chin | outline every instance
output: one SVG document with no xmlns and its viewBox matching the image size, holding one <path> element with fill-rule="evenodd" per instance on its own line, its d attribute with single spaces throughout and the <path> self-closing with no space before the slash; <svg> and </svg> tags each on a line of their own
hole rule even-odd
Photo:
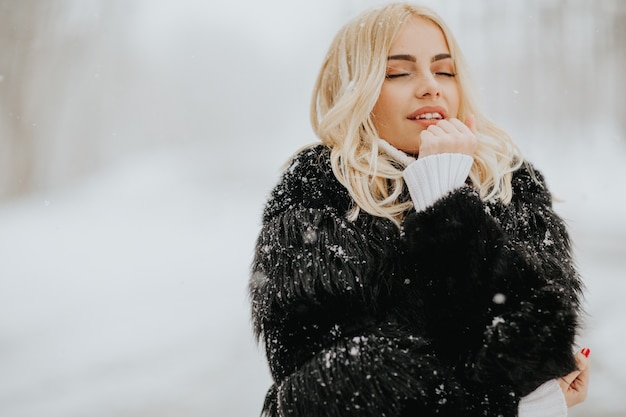
<svg viewBox="0 0 626 417">
<path fill-rule="evenodd" d="M 398 149 L 410 155 L 417 155 L 419 152 L 419 147 L 402 147 Z"/>
</svg>

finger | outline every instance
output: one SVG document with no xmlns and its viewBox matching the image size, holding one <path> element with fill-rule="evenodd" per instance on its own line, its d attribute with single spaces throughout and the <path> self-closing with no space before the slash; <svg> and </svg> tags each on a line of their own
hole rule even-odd
<svg viewBox="0 0 626 417">
<path fill-rule="evenodd" d="M 475 134 L 477 133 L 476 124 L 476 119 L 474 114 L 471 114 L 467 116 L 465 120 L 465 125 Z"/>
<path fill-rule="evenodd" d="M 590 350 L 586 348 L 574 355 L 578 369 L 562 378 L 559 379 L 559 384 L 565 396 L 567 406 L 571 407 L 584 401 L 587 396 L 589 385 L 589 366 L 588 357 Z"/>
<path fill-rule="evenodd" d="M 420 133 L 420 138 L 421 140 L 418 153 L 419 153 L 419 157 L 425 157 L 437 153 L 437 146 L 438 142 L 436 137 L 431 131 L 425 130 Z"/>
<path fill-rule="evenodd" d="M 427 131 L 431 132 L 433 135 L 437 136 L 441 136 L 446 134 L 446 133 L 442 128 L 437 125 L 432 125 L 427 128 Z"/>
<path fill-rule="evenodd" d="M 577 366 L 580 371 L 578 378 L 588 380 L 590 371 L 589 362 L 588 356 L 590 352 L 589 349 L 586 349 L 586 354 L 584 349 L 576 355 Z"/>
<path fill-rule="evenodd" d="M 575 395 L 575 399 L 577 402 L 581 402 L 585 400 L 587 396 L 589 386 L 590 376 L 590 371 L 588 358 L 589 350 L 587 349 L 585 353 L 585 350 L 576 355 L 577 365 L 579 369 L 579 373 L 574 381 L 570 385 L 570 392 L 572 391 L 576 393 Z"/>
<path fill-rule="evenodd" d="M 575 354 L 575 358 L 577 365 L 578 369 L 565 376 L 560 379 L 562 382 L 568 386 L 575 382 L 577 379 L 586 378 L 588 379 L 589 371 L 588 360 L 587 356 L 582 352 L 586 351 L 584 350 Z"/>
<path fill-rule="evenodd" d="M 424 146 L 428 147 L 437 142 L 436 137 L 432 132 L 428 130 L 425 130 L 420 133 L 421 144 L 420 145 L 420 149 L 421 151 L 424 147 Z"/>
<path fill-rule="evenodd" d="M 588 348 L 584 348 L 586 349 L 583 349 L 575 355 L 575 359 L 577 364 L 578 370 L 583 371 L 588 368 L 589 362 L 588 355 L 589 357 L 590 351 Z"/>
<path fill-rule="evenodd" d="M 582 372 L 583 371 L 577 370 L 576 370 L 560 378 L 560 381 L 561 385 L 567 387 L 571 386 L 573 382 L 577 379 Z"/>
<path fill-rule="evenodd" d="M 474 133 L 470 128 L 470 127 L 465 124 L 458 119 L 454 118 L 456 119 L 450 119 L 450 124 L 452 124 L 456 130 L 462 133 L 473 135 L 474 135 Z"/>
<path fill-rule="evenodd" d="M 434 139 L 434 133 L 429 130 L 424 130 L 420 132 L 420 137 L 422 141 L 426 141 Z"/>
<path fill-rule="evenodd" d="M 453 124 L 452 121 L 456 119 L 444 120 L 446 119 L 439 121 L 435 126 L 439 128 L 443 131 L 447 133 L 457 133 L 458 131 L 458 127 Z"/>
<path fill-rule="evenodd" d="M 589 348 L 583 348 L 579 353 L 578 351 L 578 356 L 582 355 L 583 356 L 586 358 L 588 358 L 591 352 Z"/>
</svg>

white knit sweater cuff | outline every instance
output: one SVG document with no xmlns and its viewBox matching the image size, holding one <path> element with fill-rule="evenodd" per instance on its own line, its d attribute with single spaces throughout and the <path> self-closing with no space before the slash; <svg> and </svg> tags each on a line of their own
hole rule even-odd
<svg viewBox="0 0 626 417">
<path fill-rule="evenodd" d="M 403 172 L 403 176 L 409 190 L 415 209 L 419 212 L 424 210 L 435 203 L 438 200 L 465 183 L 473 163 L 473 158 L 468 155 L 457 153 L 442 153 L 420 158 L 408 165 Z"/>
<path fill-rule="evenodd" d="M 518 417 L 567 417 L 568 412 L 564 395 L 557 380 L 552 380 L 543 384 L 534 391 L 521 399 L 518 409 Z"/>
</svg>

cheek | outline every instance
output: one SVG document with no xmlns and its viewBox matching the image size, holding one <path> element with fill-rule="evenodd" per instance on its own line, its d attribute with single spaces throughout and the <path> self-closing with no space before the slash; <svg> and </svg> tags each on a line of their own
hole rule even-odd
<svg viewBox="0 0 626 417">
<path fill-rule="evenodd" d="M 389 109 L 387 104 L 385 100 L 385 96 L 381 93 L 372 111 L 372 120 L 376 128 L 380 131 L 380 129 L 388 123 L 388 118 L 387 113 Z"/>
<path fill-rule="evenodd" d="M 450 86 L 448 94 L 448 100 L 450 108 L 449 109 L 450 113 L 449 117 L 457 117 L 460 104 L 460 93 L 459 89 L 456 84 Z"/>
<path fill-rule="evenodd" d="M 386 94 L 384 90 L 381 90 L 381 92 L 374 106 L 373 112 L 378 115 L 379 115 L 383 112 L 386 107 Z"/>
<path fill-rule="evenodd" d="M 388 89 L 383 88 L 380 94 L 372 112 L 375 116 L 374 120 L 377 120 L 378 125 L 387 125 L 394 114 L 396 110 L 396 101 L 391 93 Z"/>
</svg>

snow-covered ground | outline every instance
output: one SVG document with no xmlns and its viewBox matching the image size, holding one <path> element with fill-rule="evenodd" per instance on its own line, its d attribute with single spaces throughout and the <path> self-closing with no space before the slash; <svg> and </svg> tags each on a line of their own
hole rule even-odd
<svg viewBox="0 0 626 417">
<path fill-rule="evenodd" d="M 0 276 L 0 415 L 8 417 L 31 416 L 224 416 L 249 415 L 259 407 L 268 378 L 249 331 L 246 292 L 247 271 L 266 184 L 250 173 L 235 177 L 212 159 L 205 149 L 188 152 L 173 151 L 137 156 L 74 186 L 7 204 L 0 210 Z"/>
<path fill-rule="evenodd" d="M 262 352 L 254 344 L 250 331 L 246 293 L 247 275 L 262 204 L 278 173 L 277 167 L 295 146 L 291 147 L 284 141 L 276 153 L 259 163 L 248 157 L 246 171 L 235 168 L 219 150 L 200 146 L 165 149 L 132 156 L 105 171 L 61 189 L 34 194 L 0 206 L 0 370 L 0 415 L 8 417 L 252 416 L 259 413 L 265 389 L 270 383 Z M 626 282 L 621 275 L 626 261 L 626 226 L 621 219 L 625 198 L 605 193 L 602 163 L 589 168 L 598 171 L 588 183 L 573 174 L 574 184 L 565 175 L 577 166 L 545 157 L 548 179 L 564 201 L 556 206 L 571 224 L 581 270 L 587 282 L 589 320 L 580 344 L 592 349 L 593 383 L 587 403 L 572 411 L 571 416 L 621 416 L 625 415 L 626 366 L 621 353 L 626 342 L 624 327 Z M 623 169 L 607 182 L 613 190 Z M 602 194 L 610 205 L 599 204 Z M 603 160 L 618 161 L 607 153 Z"/>
</svg>

